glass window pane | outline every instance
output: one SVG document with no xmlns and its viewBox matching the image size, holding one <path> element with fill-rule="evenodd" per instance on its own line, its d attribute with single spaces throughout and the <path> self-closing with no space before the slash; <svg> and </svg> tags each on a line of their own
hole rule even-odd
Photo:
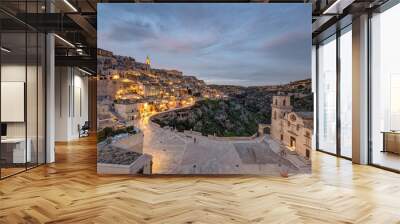
<svg viewBox="0 0 400 224">
<path fill-rule="evenodd" d="M 335 35 L 324 43 L 320 44 L 318 51 L 318 121 L 318 148 L 321 150 L 336 154 L 336 44 Z"/>
<path fill-rule="evenodd" d="M 400 113 L 399 109 L 400 83 L 400 65 L 399 61 L 400 43 L 399 44 L 400 34 L 398 31 L 398 21 L 400 21 L 400 5 L 396 5 L 388 10 L 373 16 L 371 21 L 372 41 L 372 57 L 371 92 L 371 119 L 372 123 L 371 127 L 372 141 L 372 163 L 393 169 L 400 170 Z"/>
<path fill-rule="evenodd" d="M 30 150 L 28 164 L 27 163 L 28 168 L 33 167 L 37 165 L 37 158 L 38 156 L 37 151 L 38 147 L 37 138 L 38 127 L 37 112 L 37 100 L 38 96 L 37 91 L 38 69 L 37 65 L 38 61 L 38 48 L 37 50 L 38 42 L 38 36 L 36 32 L 28 32 L 27 35 L 27 72 L 27 79 L 26 83 L 27 93 L 26 97 L 27 109 L 27 134 L 28 150 Z"/>
<path fill-rule="evenodd" d="M 0 17 L 8 23 L 0 23 L 0 43 L 2 48 L 0 61 L 1 71 L 1 92 L 2 94 L 0 111 L 1 109 L 2 138 L 0 146 L 0 177 L 2 178 L 25 170 L 45 162 L 45 69 L 45 35 L 27 27 L 25 24 L 1 12 Z M 1 1 L 0 6 L 21 16 L 25 13 L 43 13 L 45 9 L 45 0 L 38 1 L 9 1 L 5 2 Z M 3 99 L 5 95 L 8 101 Z"/>
<path fill-rule="evenodd" d="M 37 104 L 38 110 L 38 164 L 42 164 L 45 163 L 45 56 L 46 58 L 45 49 L 45 35 L 39 32 L 38 53 L 38 106 Z"/>
<path fill-rule="evenodd" d="M 25 108 L 26 74 L 26 32 L 21 32 L 19 33 L 1 33 L 1 42 L 2 48 L 8 50 L 1 50 L 1 113 L 2 134 L 1 145 L 1 169 L 2 177 L 8 176 L 25 170 L 26 161 L 30 159 L 30 151 L 26 149 L 26 131 Z"/>
<path fill-rule="evenodd" d="M 350 158 L 352 157 L 352 34 L 351 29 L 344 31 L 340 38 L 340 117 L 341 125 L 340 123 L 341 131 L 341 145 L 340 149 L 341 151 L 341 155 Z"/>
</svg>

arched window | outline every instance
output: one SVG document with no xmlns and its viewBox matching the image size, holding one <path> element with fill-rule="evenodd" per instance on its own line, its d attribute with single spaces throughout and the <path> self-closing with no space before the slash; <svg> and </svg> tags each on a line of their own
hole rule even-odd
<svg viewBox="0 0 400 224">
<path fill-rule="evenodd" d="M 286 106 L 286 100 L 284 98 L 283 102 L 283 106 Z"/>
<path fill-rule="evenodd" d="M 273 114 L 273 119 L 276 120 L 277 119 L 276 115 L 277 117 L 276 112 L 275 110 Z"/>
</svg>

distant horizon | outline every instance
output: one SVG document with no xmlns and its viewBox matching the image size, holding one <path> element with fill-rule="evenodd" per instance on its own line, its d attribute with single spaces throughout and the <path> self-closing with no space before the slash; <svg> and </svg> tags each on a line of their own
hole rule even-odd
<svg viewBox="0 0 400 224">
<path fill-rule="evenodd" d="M 272 84 L 256 85 L 246 86 L 242 85 L 226 84 L 207 83 L 207 82 L 203 80 L 198 78 L 195 74 L 185 74 L 184 72 L 177 68 L 167 68 L 169 69 L 163 68 L 156 68 L 150 67 L 153 69 L 170 70 L 174 70 L 182 72 L 183 76 L 193 76 L 200 80 L 204 81 L 206 84 L 207 85 L 229 86 L 233 86 L 244 87 L 248 88 L 249 87 L 261 87 L 279 85 L 285 85 L 290 83 L 293 82 L 305 80 L 311 80 L 311 77 L 307 78 L 300 79 L 294 80 L 290 80 L 292 81 L 276 84 Z M 130 55 L 126 55 L 114 54 L 114 52 L 110 50 L 101 48 L 100 49 L 107 51 L 112 52 L 114 56 L 129 57 L 135 59 L 135 61 L 141 63 L 145 63 L 142 61 L 137 61 L 136 57 Z"/>
<path fill-rule="evenodd" d="M 161 69 L 178 70 L 183 72 L 185 76 L 193 76 L 209 85 L 226 85 L 248 87 L 283 85 L 295 81 L 311 78 L 311 6 L 302 4 L 276 4 L 272 5 L 248 4 L 149 4 L 112 4 L 100 3 L 98 7 L 99 34 L 98 43 L 99 48 L 111 51 L 116 55 L 132 57 L 139 62 L 145 62 L 146 55 L 150 57 L 152 67 Z"/>
</svg>

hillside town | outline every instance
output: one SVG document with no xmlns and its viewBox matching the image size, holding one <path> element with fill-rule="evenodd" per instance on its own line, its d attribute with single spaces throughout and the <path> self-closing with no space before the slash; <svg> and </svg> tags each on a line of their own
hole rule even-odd
<svg viewBox="0 0 400 224">
<path fill-rule="evenodd" d="M 98 129 L 102 129 L 105 127 L 127 125 L 132 125 L 134 120 L 140 118 L 147 117 L 156 112 L 160 112 L 175 108 L 193 105 L 195 101 L 205 98 L 216 99 L 224 97 L 221 92 L 206 85 L 203 80 L 199 80 L 194 76 L 189 76 L 183 75 L 181 71 L 175 70 L 157 69 L 151 68 L 150 58 L 148 56 L 145 63 L 138 62 L 134 58 L 130 57 L 115 55 L 111 52 L 102 49 L 98 49 L 98 117 L 99 115 Z M 113 104 L 113 108 L 109 107 Z"/>
<path fill-rule="evenodd" d="M 98 49 L 98 151 L 99 173 L 121 173 L 121 164 L 134 162 L 123 172 L 130 173 L 142 172 L 147 173 L 181 174 L 200 173 L 279 173 L 283 169 L 290 173 L 306 172 L 310 170 L 310 157 L 313 123 L 313 98 L 310 79 L 301 80 L 279 85 L 251 86 L 209 85 L 193 75 L 189 76 L 180 71 L 151 67 L 151 59 L 147 55 L 144 64 L 131 57 L 115 55 L 110 51 Z M 245 161 L 250 156 L 259 154 L 261 158 L 254 158 L 254 161 Z M 224 150 L 232 157 L 218 155 Z M 112 163 L 119 164 L 113 168 Z M 216 152 L 214 147 L 220 147 Z"/>
</svg>

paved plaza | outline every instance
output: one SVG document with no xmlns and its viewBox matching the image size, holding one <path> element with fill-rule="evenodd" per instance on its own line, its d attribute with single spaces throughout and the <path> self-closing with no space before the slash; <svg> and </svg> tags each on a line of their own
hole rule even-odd
<svg viewBox="0 0 400 224">
<path fill-rule="evenodd" d="M 245 174 L 268 175 L 281 175 L 283 171 L 292 174 L 310 172 L 310 163 L 301 158 L 297 154 L 289 153 L 281 154 L 282 147 L 268 135 L 250 140 L 215 140 L 207 137 L 177 132 L 167 128 L 161 128 L 147 119 L 143 119 L 137 124 L 144 134 L 144 148 L 143 152 L 152 155 L 153 159 L 153 174 Z"/>
</svg>

